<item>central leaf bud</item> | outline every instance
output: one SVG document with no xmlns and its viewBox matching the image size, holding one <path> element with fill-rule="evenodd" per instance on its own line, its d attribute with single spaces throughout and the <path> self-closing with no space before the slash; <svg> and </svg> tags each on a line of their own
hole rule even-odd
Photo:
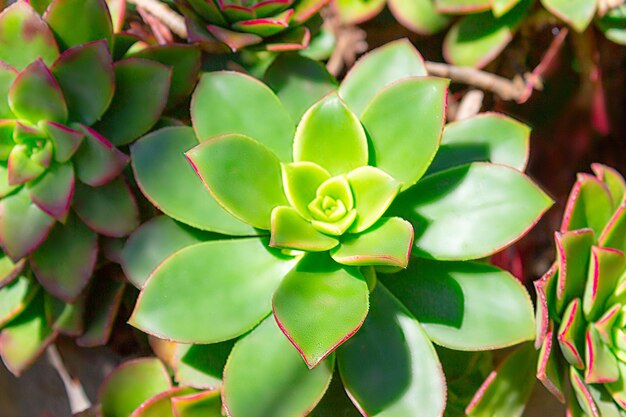
<svg viewBox="0 0 626 417">
<path fill-rule="evenodd" d="M 20 185 L 32 180 L 36 179 L 43 174 L 50 165 L 53 153 L 53 145 L 46 135 L 36 128 L 16 123 L 14 129 L 12 140 L 5 138 L 3 145 L 3 153 L 2 157 L 7 159 L 8 167 L 8 181 L 9 185 Z"/>
<path fill-rule="evenodd" d="M 307 206 L 312 219 L 312 225 L 319 231 L 323 233 L 337 236 L 343 234 L 352 224 L 356 217 L 356 211 L 354 208 L 354 197 L 348 181 L 345 176 L 337 176 L 327 180 L 320 185 L 316 192 L 316 197 Z"/>
</svg>

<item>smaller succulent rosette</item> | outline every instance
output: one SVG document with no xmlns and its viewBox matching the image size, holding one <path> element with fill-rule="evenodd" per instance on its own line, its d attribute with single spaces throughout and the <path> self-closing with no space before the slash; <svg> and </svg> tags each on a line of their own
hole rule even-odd
<svg viewBox="0 0 626 417">
<path fill-rule="evenodd" d="M 186 17 L 189 40 L 200 44 L 210 51 L 234 52 L 251 47 L 273 51 L 299 50 L 307 47 L 311 37 L 310 25 L 316 29 L 320 22 L 314 23 L 312 18 L 317 15 L 320 9 L 328 4 L 329 0 L 249 0 L 244 1 L 234 0 L 178 0 L 177 4 Z"/>
<path fill-rule="evenodd" d="M 537 331 L 536 346 L 541 347 L 538 365 L 537 376 L 558 399 L 565 402 L 565 393 L 570 392 L 567 404 L 571 416 L 622 416 L 626 411 L 626 308 L 626 259 L 624 255 L 626 248 L 626 183 L 618 172 L 607 166 L 596 164 L 592 166 L 595 175 L 580 174 L 568 200 L 560 231 L 555 234 L 557 258 L 550 270 L 535 284 L 537 292 Z"/>
<path fill-rule="evenodd" d="M 130 147 L 132 163 L 139 188 L 164 213 L 141 226 L 129 239 L 122 253 L 123 267 L 131 282 L 142 290 L 129 323 L 174 348 L 172 366 L 177 382 L 199 389 L 221 389 L 224 407 L 232 417 L 331 415 L 334 401 L 343 403 L 341 412 L 401 416 L 441 416 L 446 402 L 446 382 L 433 343 L 459 350 L 487 350 L 513 345 L 534 337 L 534 321 L 529 296 L 519 282 L 504 270 L 477 261 L 520 239 L 552 202 L 523 172 L 528 156 L 529 128 L 503 115 L 487 114 L 444 125 L 448 80 L 427 76 L 422 58 L 407 40 L 390 43 L 362 57 L 339 86 L 321 64 L 295 54 L 282 54 L 264 74 L 267 85 L 241 73 L 223 71 L 204 74 L 193 95 L 191 110 L 193 127 L 168 127 L 145 136 Z M 484 320 L 494 325 L 485 331 Z M 283 401 L 287 389 L 291 401 Z M 506 296 L 507 304 L 496 302 Z"/>
<path fill-rule="evenodd" d="M 114 38 L 111 19 L 105 0 L 57 0 L 47 3 L 42 17 L 25 1 L 17 1 L 0 13 L 0 198 L 0 244 L 2 251 L 0 278 L 0 304 L 3 308 L 0 318 L 0 355 L 9 369 L 17 375 L 34 360 L 58 333 L 81 337 L 79 344 L 92 345 L 105 341 L 125 284 L 102 276 L 97 284 L 89 286 L 101 252 L 110 257 L 115 240 L 131 233 L 139 224 L 138 206 L 122 173 L 130 159 L 120 148 L 148 131 L 159 119 L 174 88 L 170 89 L 172 69 L 156 60 L 132 57 L 114 61 L 109 46 Z M 83 314 L 89 293 L 97 287 L 100 300 L 90 304 L 90 323 L 83 323 Z"/>
</svg>

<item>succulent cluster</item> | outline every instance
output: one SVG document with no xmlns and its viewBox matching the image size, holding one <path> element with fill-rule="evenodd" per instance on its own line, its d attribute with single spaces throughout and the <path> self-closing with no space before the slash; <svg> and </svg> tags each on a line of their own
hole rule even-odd
<svg viewBox="0 0 626 417">
<path fill-rule="evenodd" d="M 564 402 L 567 391 L 571 393 L 567 402 L 570 416 L 623 416 L 626 409 L 626 394 L 624 382 L 626 378 L 626 346 L 624 342 L 626 319 L 625 313 L 626 263 L 626 182 L 618 172 L 606 166 L 597 164 L 592 167 L 596 175 L 580 174 L 571 192 L 560 229 L 555 235 L 557 258 L 550 270 L 535 284 L 538 296 L 537 307 L 537 330 L 536 347 L 541 346 L 537 376 L 556 397 Z"/>
<path fill-rule="evenodd" d="M 119 148 L 147 132 L 158 121 L 170 95 L 171 68 L 159 62 L 135 56 L 114 60 L 110 48 L 114 38 L 111 18 L 105 2 L 100 0 L 56 1 L 48 2 L 43 18 L 25 1 L 15 2 L 0 13 L 0 168 L 0 245 L 3 251 L 0 284 L 1 315 L 0 355 L 9 369 L 17 374 L 23 371 L 59 333 L 82 337 L 78 343 L 89 345 L 105 342 L 125 284 L 103 277 L 98 281 L 99 301 L 92 305 L 90 323 L 84 324 L 83 314 L 89 293 L 88 285 L 96 269 L 100 247 L 129 234 L 139 225 L 138 206 L 122 174 L 130 158 Z M 90 10 L 78 26 L 67 16 L 78 16 L 84 6 Z M 145 50 L 146 57 L 179 48 L 172 45 L 163 51 Z M 132 107 L 143 102 L 141 111 Z M 171 90 L 175 95 L 177 87 L 173 85 Z"/>
<path fill-rule="evenodd" d="M 205 73 L 192 96 L 191 111 L 192 127 L 167 127 L 144 137 L 131 146 L 132 165 L 140 189 L 166 216 L 155 217 L 132 234 L 122 253 L 124 271 L 141 292 L 129 323 L 154 337 L 172 342 L 176 382 L 199 389 L 221 389 L 224 408 L 234 417 L 317 415 L 331 397 L 344 395 L 341 382 L 330 384 L 335 367 L 354 405 L 345 400 L 346 413 L 356 409 L 368 414 L 438 416 L 444 412 L 446 395 L 445 380 L 432 342 L 458 350 L 482 350 L 509 346 L 533 338 L 534 324 L 529 296 L 516 279 L 501 269 L 477 261 L 518 240 L 553 202 L 522 173 L 527 161 L 529 128 L 497 113 L 444 125 L 448 81 L 427 76 L 421 57 L 407 41 L 397 41 L 370 53 L 360 60 L 339 86 L 319 63 L 297 55 L 280 56 L 264 74 L 269 86 L 238 72 Z M 305 68 L 310 78 L 298 76 Z M 290 401 L 281 394 L 289 389 Z"/>
<path fill-rule="evenodd" d="M 299 50 L 307 47 L 311 37 L 311 32 L 307 24 L 312 17 L 316 16 L 320 9 L 328 4 L 329 0 L 250 0 L 243 1 L 233 0 L 179 0 L 177 4 L 180 10 L 185 13 L 189 40 L 198 43 L 208 50 L 215 52 L 234 52 L 247 47 L 277 51 Z"/>
</svg>

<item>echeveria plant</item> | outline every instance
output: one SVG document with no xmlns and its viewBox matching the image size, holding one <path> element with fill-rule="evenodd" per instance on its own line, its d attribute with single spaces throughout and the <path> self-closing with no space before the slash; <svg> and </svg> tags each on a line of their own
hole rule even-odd
<svg viewBox="0 0 626 417">
<path fill-rule="evenodd" d="M 175 367 L 176 381 L 200 389 L 221 389 L 224 408 L 234 417 L 328 415 L 313 409 L 323 396 L 343 395 L 342 383 L 354 404 L 345 406 L 368 415 L 411 416 L 440 416 L 445 408 L 445 379 L 432 342 L 457 350 L 486 350 L 512 345 L 534 337 L 532 308 L 527 292 L 511 274 L 479 261 L 520 238 L 551 204 L 551 200 L 522 173 L 527 161 L 529 128 L 502 115 L 486 114 L 444 126 L 448 80 L 427 77 L 422 59 L 407 41 L 398 41 L 372 52 L 360 60 L 339 86 L 320 64 L 295 55 L 280 56 L 265 73 L 269 86 L 238 72 L 205 73 L 192 97 L 191 111 L 193 127 L 169 127 L 145 136 L 131 147 L 132 167 L 141 190 L 165 215 L 152 219 L 131 236 L 123 252 L 123 266 L 130 280 L 142 291 L 129 323 L 152 335 L 176 342 Z M 336 365 L 342 382 L 329 385 Z"/>
<path fill-rule="evenodd" d="M 121 174 L 130 158 L 117 147 L 129 143 L 149 130 L 158 120 L 168 100 L 172 70 L 157 61 L 134 57 L 113 61 L 109 47 L 113 34 L 109 11 L 104 0 L 53 0 L 48 6 L 42 18 L 27 1 L 17 1 L 0 13 L 0 197 L 0 245 L 3 251 L 1 263 L 0 294 L 2 309 L 0 320 L 0 355 L 9 369 L 18 375 L 57 334 L 85 335 L 80 343 L 89 345 L 105 339 L 108 325 L 124 286 L 114 282 L 100 286 L 100 296 L 90 313 L 97 328 L 84 328 L 82 321 L 82 312 L 88 292 L 87 287 L 97 263 L 99 242 L 106 248 L 108 238 L 125 237 L 139 225 L 139 215 L 135 199 Z"/>
<path fill-rule="evenodd" d="M 592 166 L 596 175 L 580 174 L 571 192 L 560 229 L 555 235 L 557 257 L 552 267 L 535 285 L 537 290 L 537 332 L 536 347 L 541 346 L 537 376 L 556 397 L 564 402 L 566 393 L 570 393 L 567 402 L 570 416 L 622 416 L 626 411 L 626 347 L 624 343 L 626 332 L 625 300 L 626 276 L 626 183 L 618 172 L 606 166 L 597 164 Z"/>
<path fill-rule="evenodd" d="M 311 35 L 306 23 L 313 17 L 327 4 L 329 0 L 253 0 L 244 2 L 225 0 L 179 0 L 177 4 L 186 17 L 189 39 L 202 45 L 212 51 L 237 51 L 246 47 L 252 47 L 274 51 L 299 50 L 308 46 Z"/>
</svg>

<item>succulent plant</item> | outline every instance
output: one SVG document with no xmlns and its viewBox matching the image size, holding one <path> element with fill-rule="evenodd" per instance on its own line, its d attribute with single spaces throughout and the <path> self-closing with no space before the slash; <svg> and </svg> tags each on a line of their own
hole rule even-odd
<svg viewBox="0 0 626 417">
<path fill-rule="evenodd" d="M 323 396 L 344 395 L 340 383 L 329 386 L 335 365 L 354 406 L 366 414 L 440 416 L 445 408 L 445 379 L 431 341 L 458 350 L 482 350 L 509 346 L 534 337 L 532 310 L 527 292 L 511 274 L 479 261 L 520 238 L 551 204 L 551 200 L 522 173 L 527 161 L 529 128 L 499 114 L 486 114 L 444 126 L 448 80 L 427 77 L 422 59 L 408 41 L 396 41 L 361 58 L 339 87 L 321 64 L 296 55 L 280 55 L 264 76 L 271 88 L 244 74 L 232 72 L 205 73 L 194 93 L 191 105 L 192 127 L 169 127 L 149 134 L 131 146 L 132 165 L 140 189 L 164 214 L 143 225 L 130 237 L 122 253 L 123 267 L 130 281 L 142 290 L 129 323 L 158 338 L 175 342 L 174 369 L 177 382 L 200 389 L 221 389 L 224 406 L 233 417 L 325 415 L 313 409 Z"/>
<path fill-rule="evenodd" d="M 570 392 L 567 404 L 571 416 L 622 416 L 626 411 L 626 373 L 624 339 L 624 315 L 626 271 L 626 259 L 624 255 L 626 248 L 626 183 L 618 172 L 607 166 L 596 164 L 592 166 L 595 175 L 580 174 L 570 194 L 563 218 L 560 231 L 555 233 L 557 259 L 547 273 L 535 283 L 537 294 L 537 331 L 536 346 L 541 347 L 537 372 L 537 376 L 556 397 L 564 402 L 566 392 Z"/>
<path fill-rule="evenodd" d="M 308 46 L 311 36 L 311 32 L 306 23 L 318 13 L 321 8 L 328 4 L 329 0 L 257 0 L 245 1 L 205 0 L 178 0 L 177 5 L 186 17 L 189 41 L 200 43 L 206 50 L 235 52 L 244 48 L 251 47 L 273 51 L 282 51 L 303 49 Z"/>
<path fill-rule="evenodd" d="M 3 93 L 0 105 L 0 245 L 3 251 L 0 288 L 3 310 L 0 334 L 0 355 L 9 369 L 19 375 L 58 333 L 85 336 L 79 343 L 88 345 L 105 340 L 124 285 L 104 277 L 95 285 L 101 293 L 90 312 L 97 329 L 83 326 L 82 314 L 88 293 L 87 287 L 95 270 L 100 244 L 106 249 L 108 238 L 121 238 L 133 231 L 140 223 L 137 204 L 122 174 L 130 158 L 117 147 L 130 143 L 149 130 L 159 119 L 169 97 L 174 99 L 181 85 L 170 88 L 171 68 L 153 60 L 131 57 L 114 62 L 109 48 L 113 35 L 109 12 L 104 0 L 53 0 L 47 7 L 43 18 L 25 1 L 17 1 L 0 13 L 0 89 Z M 169 46 L 164 51 L 188 50 L 190 46 Z M 146 49 L 147 55 L 156 53 Z"/>
</svg>

